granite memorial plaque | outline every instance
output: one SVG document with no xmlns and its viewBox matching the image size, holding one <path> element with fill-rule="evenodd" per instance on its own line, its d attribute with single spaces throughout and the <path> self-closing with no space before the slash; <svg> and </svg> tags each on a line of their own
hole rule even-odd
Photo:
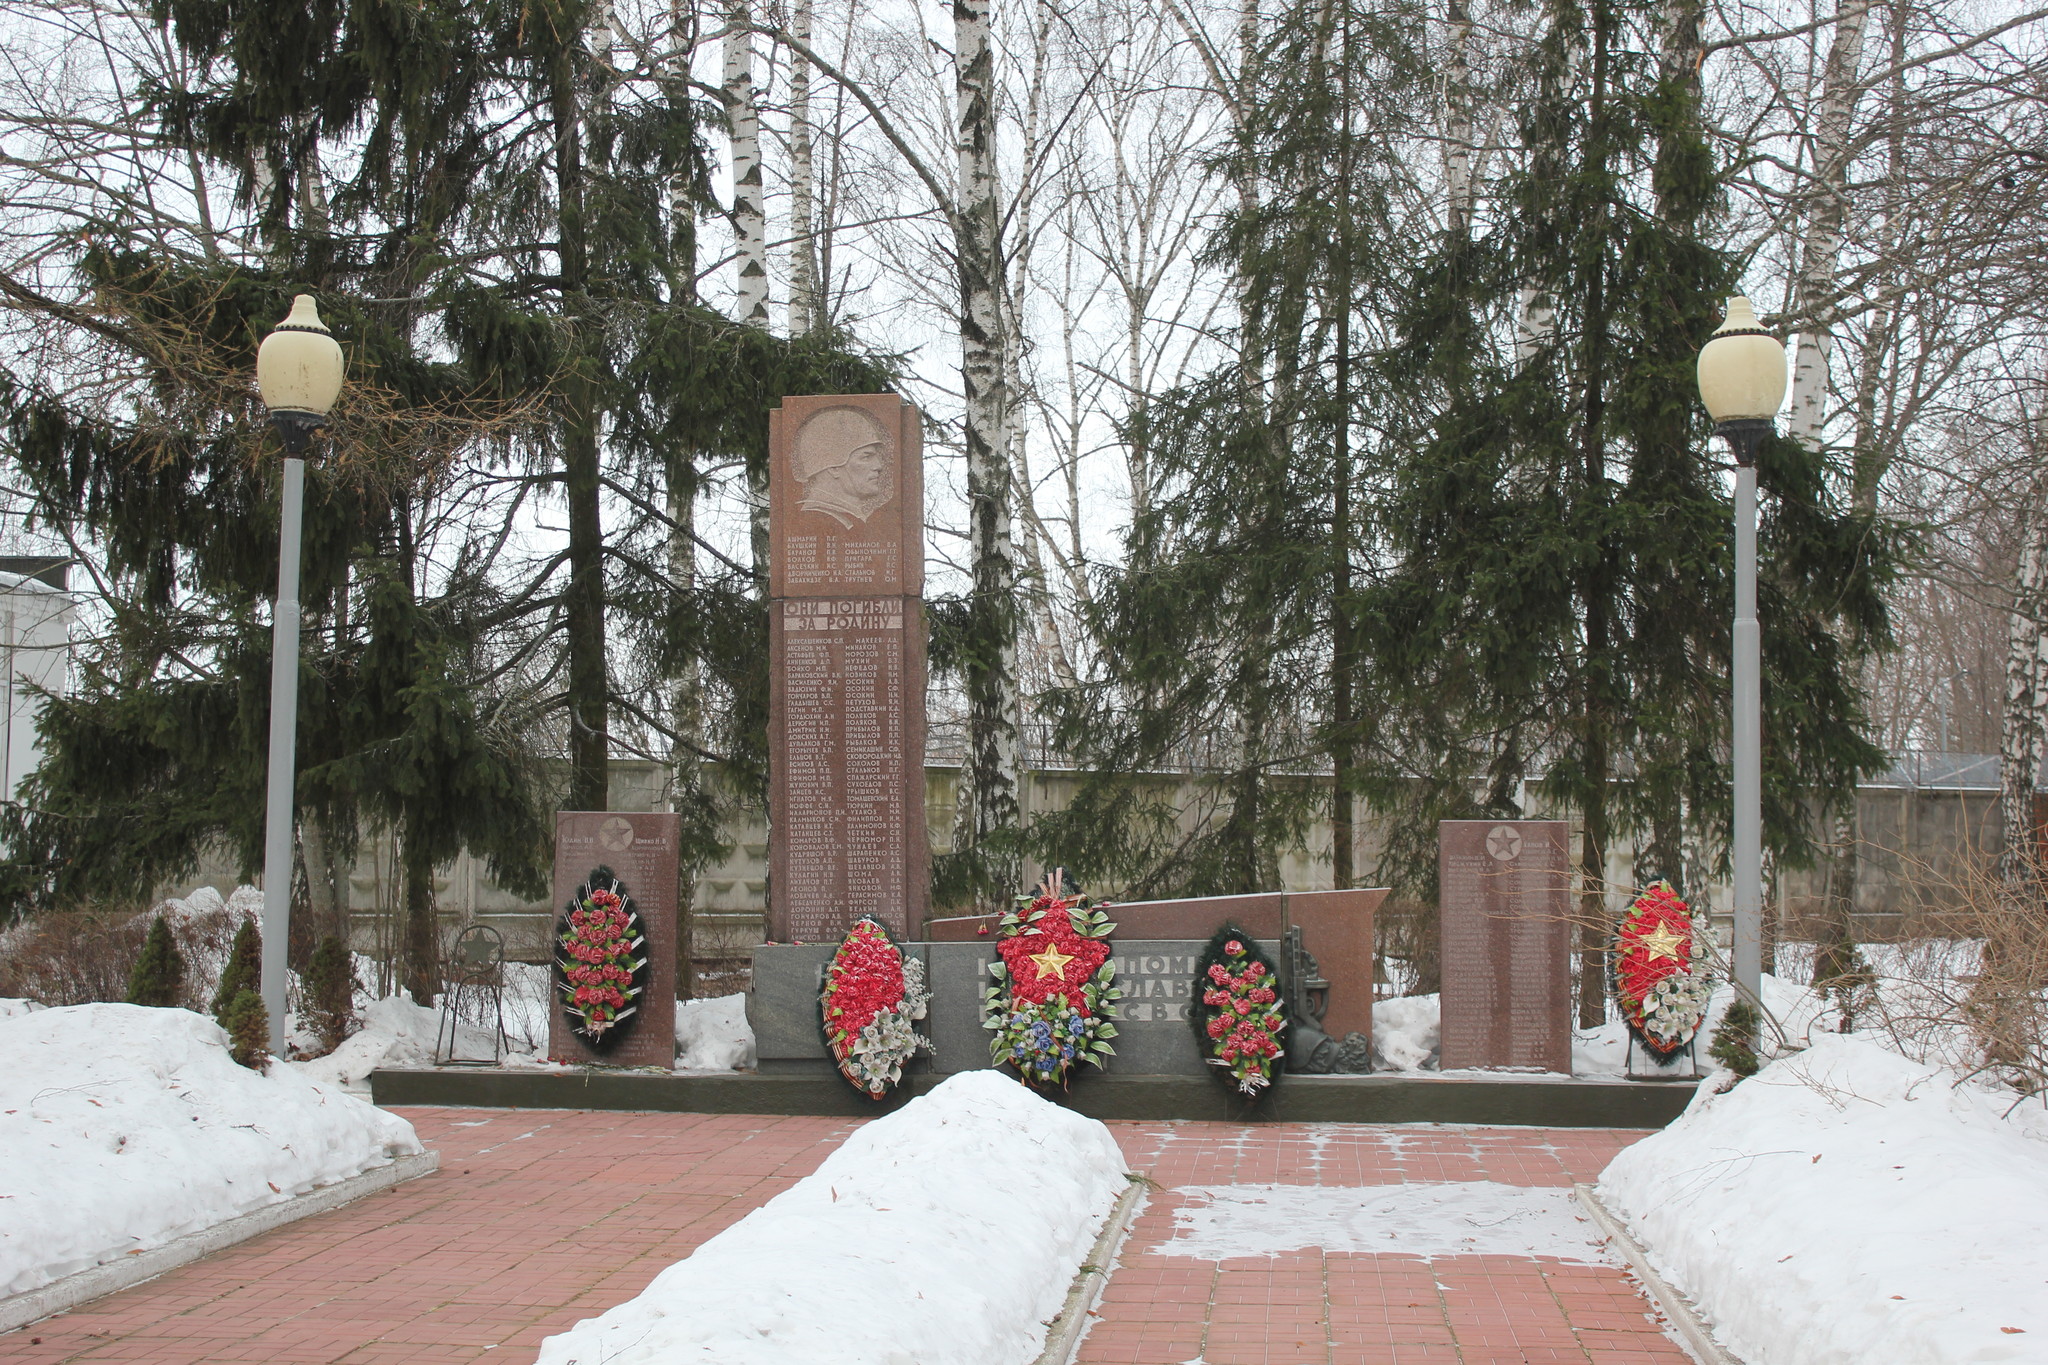
<svg viewBox="0 0 2048 1365">
<path fill-rule="evenodd" d="M 1538 1069 L 1569 1074 L 1572 1060 L 1571 939 L 1571 876 L 1568 853 L 1568 824 L 1560 821 L 1448 821 L 1440 823 L 1441 1069 Z"/>
<path fill-rule="evenodd" d="M 894 394 L 789 396 L 770 416 L 770 597 L 922 597 L 924 581 L 922 450 L 919 410 Z"/>
<path fill-rule="evenodd" d="M 1198 1075 L 1206 1070 L 1188 1022 L 1194 970 L 1205 940 L 1137 940 L 1111 943 L 1118 987 L 1123 991 L 1109 1072 L 1124 1075 Z M 762 1072 L 825 1072 L 832 1067 L 818 1027 L 818 980 L 834 949 L 829 945 L 768 944 L 756 948 L 748 1015 L 756 1036 L 758 1065 Z M 941 1074 L 990 1067 L 989 1033 L 980 1026 L 983 992 L 994 983 L 986 968 L 997 954 L 987 941 L 904 944 L 905 952 L 925 959 L 933 1001 L 922 1028 L 936 1048 L 928 1069 Z M 1280 944 L 1261 940 L 1260 949 L 1276 961 Z"/>
<path fill-rule="evenodd" d="M 1321 1028 L 1340 1043 L 1353 1033 L 1362 1035 L 1369 1046 L 1372 1032 L 1372 1009 L 1375 997 L 1375 915 L 1388 893 L 1386 888 L 1358 888 L 1286 894 L 1287 922 L 1301 928 L 1304 947 L 1312 955 L 1329 987 L 1328 1002 Z"/>
<path fill-rule="evenodd" d="M 618 812 L 557 812 L 553 887 L 555 919 L 559 919 L 572 896 L 596 868 L 610 868 L 635 904 L 645 930 L 651 973 L 631 1029 L 611 1051 L 599 1054 L 574 1032 L 551 972 L 549 1058 L 570 1064 L 672 1068 L 675 1056 L 675 961 L 679 852 L 679 816 L 666 813 Z"/>
<path fill-rule="evenodd" d="M 924 916 L 929 857 L 924 814 L 925 671 L 921 442 L 917 410 L 894 395 L 792 396 L 771 417 L 770 843 L 769 938 L 780 942 L 835 941 L 860 915 L 875 915 L 900 939 L 915 936 Z"/>
</svg>

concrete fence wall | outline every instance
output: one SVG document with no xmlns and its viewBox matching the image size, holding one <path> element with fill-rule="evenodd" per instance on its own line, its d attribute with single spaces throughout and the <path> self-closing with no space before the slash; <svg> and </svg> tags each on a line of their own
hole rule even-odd
<svg viewBox="0 0 2048 1365">
<path fill-rule="evenodd" d="M 1924 786 L 1909 780 L 1870 784 L 1859 791 L 1857 833 L 1859 929 L 1872 937 L 1911 932 L 1927 915 L 1953 908 L 1968 895 L 2000 852 L 1998 791 L 1981 785 L 1981 763 L 1960 782 Z M 741 811 L 725 830 L 730 853 L 699 876 L 694 894 L 701 957 L 739 956 L 761 937 L 767 890 L 767 836 L 765 812 Z M 480 860 L 462 855 L 436 872 L 437 906 L 445 924 L 486 923 L 501 929 L 514 956 L 540 958 L 554 910 L 547 904 L 511 894 L 494 883 Z M 389 837 L 365 839 L 348 882 L 356 948 L 382 956 L 394 941 L 394 912 L 402 893 Z M 1285 851 L 1278 862 L 1283 891 L 1321 890 L 1330 888 L 1330 824 L 1321 818 L 1310 826 L 1305 848 Z M 660 810 L 667 806 L 666 769 L 651 761 L 619 760 L 612 765 L 611 806 L 620 810 Z M 1175 802 L 1186 830 L 1225 812 L 1222 800 L 1203 780 L 1183 773 L 1157 776 L 1160 798 Z M 934 765 L 927 767 L 927 821 L 934 852 L 950 849 L 958 768 Z M 1784 872 L 1777 877 L 1778 907 L 1792 931 L 1818 906 L 1825 868 Z M 1081 779 L 1074 771 L 1031 773 L 1024 791 L 1026 814 L 1064 808 Z M 1369 873 L 1380 852 L 1383 830 L 1368 817 L 1359 822 L 1355 865 Z M 170 891 L 180 895 L 203 884 L 230 891 L 237 881 L 232 868 L 215 864 Z M 1636 850 L 1622 842 L 1610 851 L 1608 878 L 1617 889 L 1630 885 Z M 1707 902 L 1720 911 L 1729 903 L 1725 884 L 1707 887 Z M 1123 888 L 1090 885 L 1093 894 L 1116 896 Z M 1557 818 L 1532 809 L 1531 818 Z M 1698 903 L 1699 888 L 1685 888 Z"/>
</svg>

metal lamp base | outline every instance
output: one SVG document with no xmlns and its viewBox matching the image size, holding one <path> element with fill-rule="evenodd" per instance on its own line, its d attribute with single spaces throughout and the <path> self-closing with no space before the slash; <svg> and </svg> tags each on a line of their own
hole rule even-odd
<svg viewBox="0 0 2048 1365">
<path fill-rule="evenodd" d="M 1773 420 L 1766 419 L 1733 419 L 1717 423 L 1715 430 L 1727 443 L 1739 467 L 1749 467 L 1754 465 L 1757 453 L 1764 439 L 1775 431 Z"/>
</svg>

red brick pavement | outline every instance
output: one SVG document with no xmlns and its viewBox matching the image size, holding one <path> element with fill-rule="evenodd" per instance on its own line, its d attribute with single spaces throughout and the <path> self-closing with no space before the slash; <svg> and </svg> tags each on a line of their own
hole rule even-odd
<svg viewBox="0 0 2048 1365">
<path fill-rule="evenodd" d="M 444 1160 L 438 1174 L 286 1227 L 75 1311 L 0 1337 L 5 1365 L 120 1361 L 148 1365 L 432 1365 L 479 1360 L 531 1361 L 541 1339 L 635 1295 L 662 1269 L 814 1168 L 853 1125 L 833 1119 L 548 1111 L 402 1110 Z M 1591 1177 L 1634 1133 L 1185 1123 L 1112 1125 L 1131 1165 L 1161 1183 L 1126 1247 L 1080 1361 L 1228 1365 L 1255 1362 L 1584 1362 L 1589 1365 L 1686 1361 L 1647 1321 L 1648 1306 L 1619 1271 L 1502 1256 L 1422 1260 L 1313 1251 L 1218 1263 L 1152 1254 L 1171 1233 L 1175 1185 L 1249 1183 L 1360 1185 L 1401 1181 L 1487 1180 L 1553 1186 Z"/>
<path fill-rule="evenodd" d="M 1656 1326 L 1650 1305 L 1620 1269 L 1516 1256 L 1401 1257 L 1308 1249 L 1280 1255 L 1213 1261 L 1158 1254 L 1174 1232 L 1174 1211 L 1187 1202 L 1178 1187 L 1250 1184 L 1347 1186 L 1478 1181 L 1557 1187 L 1592 1179 L 1614 1154 L 1643 1134 L 1617 1131 L 1317 1125 L 1243 1127 L 1191 1124 L 1114 1124 L 1128 1162 L 1160 1185 L 1131 1232 L 1078 1357 L 1080 1365 L 1444 1365 L 1665 1365 L 1689 1365 L 1689 1357 Z"/>
<path fill-rule="evenodd" d="M 436 1365 L 477 1360 L 532 1361 L 541 1339 L 636 1295 L 658 1272 L 816 1167 L 853 1125 L 837 1119 L 553 1111 L 409 1109 L 401 1111 L 443 1159 L 439 1173 L 265 1234 L 141 1285 L 0 1338 L 0 1363 L 119 1362 L 148 1365 Z"/>
</svg>

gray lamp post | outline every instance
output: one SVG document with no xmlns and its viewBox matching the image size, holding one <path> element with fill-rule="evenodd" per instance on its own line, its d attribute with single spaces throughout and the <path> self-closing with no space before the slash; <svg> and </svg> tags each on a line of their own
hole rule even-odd
<svg viewBox="0 0 2048 1365">
<path fill-rule="evenodd" d="M 269 1017 L 271 1052 L 282 1057 L 285 1048 L 287 956 L 293 859 L 296 716 L 299 662 L 299 592 L 305 449 L 314 431 L 323 426 L 342 385 L 344 366 L 342 351 L 318 316 L 313 297 L 298 294 L 288 316 L 260 345 L 256 364 L 260 393 L 287 452 L 284 462 L 278 588 L 273 615 L 273 657 L 267 786 L 261 993 Z"/>
<path fill-rule="evenodd" d="M 1760 327 L 1747 297 L 1729 298 L 1726 320 L 1702 349 L 1698 362 L 1698 380 L 1703 403 L 1736 458 L 1736 599 L 1733 632 L 1733 756 L 1734 986 L 1759 1005 L 1762 958 L 1760 636 L 1756 613 L 1756 453 L 1769 433 L 1786 391 L 1786 362 L 1783 344 Z"/>
</svg>

